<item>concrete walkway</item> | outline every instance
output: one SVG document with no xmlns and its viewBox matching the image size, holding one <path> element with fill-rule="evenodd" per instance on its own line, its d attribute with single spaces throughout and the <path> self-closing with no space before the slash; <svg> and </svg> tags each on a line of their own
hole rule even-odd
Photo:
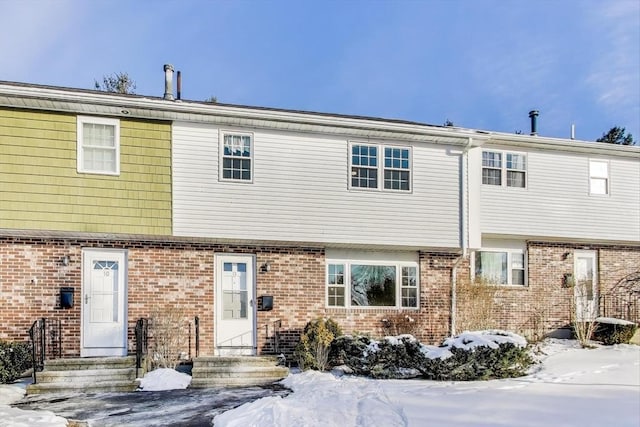
<svg viewBox="0 0 640 427">
<path fill-rule="evenodd" d="M 267 396 L 287 396 L 291 391 L 279 385 L 257 387 L 194 389 L 147 392 L 48 395 L 34 395 L 26 397 L 12 406 L 23 409 L 40 410 L 48 410 L 71 421 L 76 421 L 75 426 L 90 425 L 94 427 L 128 426 L 133 427 L 171 426 L 190 427 L 211 426 L 215 415 Z"/>
</svg>

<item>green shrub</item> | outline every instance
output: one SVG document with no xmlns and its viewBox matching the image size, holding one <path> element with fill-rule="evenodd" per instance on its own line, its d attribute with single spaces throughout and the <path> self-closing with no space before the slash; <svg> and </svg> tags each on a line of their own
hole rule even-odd
<svg viewBox="0 0 640 427">
<path fill-rule="evenodd" d="M 355 374 L 369 376 L 373 378 L 405 378 L 409 376 L 416 376 L 417 372 L 415 368 L 421 361 L 424 356 L 421 351 L 421 344 L 412 335 L 403 335 L 396 337 L 387 337 L 379 341 L 375 341 L 363 336 L 343 336 L 333 341 L 330 352 L 332 364 L 343 364 L 349 367 Z"/>
<path fill-rule="evenodd" d="M 451 356 L 447 358 L 436 358 L 432 359 L 426 358 L 423 364 L 418 367 L 424 378 L 436 380 L 457 381 L 464 381 L 483 380 L 520 377 L 526 374 L 526 370 L 534 363 L 527 349 L 511 343 L 500 343 L 496 349 L 488 346 L 481 346 L 471 349 L 460 348 L 454 347 L 450 349 Z"/>
<path fill-rule="evenodd" d="M 30 344 L 26 342 L 8 342 L 0 340 L 0 383 L 10 383 L 21 377 L 22 374 L 32 366 L 31 357 Z"/>
<path fill-rule="evenodd" d="M 630 342 L 638 328 L 637 324 L 630 322 L 610 322 L 596 319 L 597 325 L 593 337 L 594 340 L 599 341 L 606 345 L 622 344 L 626 344 Z"/>
<path fill-rule="evenodd" d="M 441 348 L 425 347 L 410 335 L 391 337 L 378 341 L 359 336 L 347 336 L 338 338 L 332 343 L 331 360 L 337 364 L 343 363 L 356 374 L 369 376 L 375 378 L 404 378 L 421 375 L 425 379 L 466 381 L 516 377 L 525 375 L 527 369 L 534 363 L 524 342 L 517 344 L 506 339 L 493 339 L 472 334 L 465 334 L 464 338 L 448 341 Z M 476 338 L 475 345 L 464 345 L 470 343 Z M 496 331 L 494 335 L 501 335 Z"/>
<path fill-rule="evenodd" d="M 325 370 L 329 367 L 329 351 L 332 341 L 337 337 L 342 335 L 341 329 L 337 323 L 330 319 L 317 319 L 307 323 L 299 342 L 296 346 L 294 352 L 294 357 L 297 361 L 300 368 L 304 370 L 308 369 Z"/>
</svg>

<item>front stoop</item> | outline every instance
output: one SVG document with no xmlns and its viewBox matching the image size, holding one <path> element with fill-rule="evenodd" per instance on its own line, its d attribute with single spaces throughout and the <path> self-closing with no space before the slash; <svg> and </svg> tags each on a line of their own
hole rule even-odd
<svg viewBox="0 0 640 427">
<path fill-rule="evenodd" d="M 135 357 L 108 357 L 104 358 L 92 358 L 58 359 L 46 361 L 44 371 L 36 373 L 37 383 L 29 385 L 26 390 L 28 394 L 59 393 L 81 393 L 134 391 L 138 385 L 136 378 Z"/>
<path fill-rule="evenodd" d="M 199 357 L 194 359 L 192 374 L 191 388 L 224 387 L 238 387 L 270 384 L 286 377 L 289 372 L 288 368 L 278 365 L 278 358 L 267 356 L 212 356 L 208 357 Z"/>
</svg>

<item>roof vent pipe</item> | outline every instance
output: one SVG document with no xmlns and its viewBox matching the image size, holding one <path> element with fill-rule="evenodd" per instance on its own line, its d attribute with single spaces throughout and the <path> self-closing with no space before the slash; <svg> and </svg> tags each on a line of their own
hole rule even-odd
<svg viewBox="0 0 640 427">
<path fill-rule="evenodd" d="M 172 84 L 174 67 L 170 64 L 164 64 L 165 80 L 165 87 L 164 100 L 175 100 L 172 92 Z"/>
<path fill-rule="evenodd" d="M 537 118 L 539 114 L 539 110 L 533 110 L 529 112 L 529 116 L 531 120 L 531 131 L 530 135 L 535 136 L 537 135 Z"/>
<path fill-rule="evenodd" d="M 177 89 L 176 96 L 177 100 L 181 100 L 181 71 L 177 71 Z"/>
</svg>

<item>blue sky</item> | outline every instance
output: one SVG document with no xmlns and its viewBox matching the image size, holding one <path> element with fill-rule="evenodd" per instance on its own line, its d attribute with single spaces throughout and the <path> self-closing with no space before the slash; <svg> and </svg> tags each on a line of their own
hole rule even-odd
<svg viewBox="0 0 640 427">
<path fill-rule="evenodd" d="M 539 109 L 539 135 L 569 138 L 571 124 L 575 124 L 577 139 L 594 140 L 614 125 L 624 126 L 640 141 L 640 2 L 636 0 L 544 0 L 304 1 L 238 1 L 0 0 L 0 80 L 89 88 L 106 73 L 127 72 L 137 83 L 136 93 L 157 96 L 163 95 L 163 64 L 170 63 L 183 74 L 183 99 L 203 100 L 213 95 L 227 103 L 401 119 L 440 125 L 448 119 L 458 126 L 505 132 L 529 132 L 529 110 Z"/>
</svg>

